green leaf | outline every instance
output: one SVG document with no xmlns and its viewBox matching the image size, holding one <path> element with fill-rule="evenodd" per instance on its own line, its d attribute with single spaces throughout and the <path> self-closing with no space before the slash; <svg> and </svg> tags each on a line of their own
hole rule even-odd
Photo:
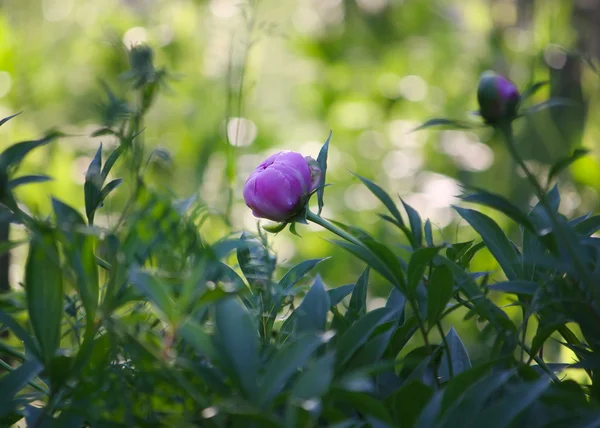
<svg viewBox="0 0 600 428">
<path fill-rule="evenodd" d="M 590 236 L 600 230 L 600 215 L 587 218 L 583 220 L 579 223 L 574 226 L 575 231 L 579 234 L 583 236 Z"/>
<path fill-rule="evenodd" d="M 519 278 L 520 263 L 518 255 L 514 247 L 502 230 L 491 218 L 477 211 L 458 207 L 454 207 L 458 214 L 469 223 L 482 238 L 487 247 L 498 262 L 500 266 L 509 280 L 515 280 Z"/>
<path fill-rule="evenodd" d="M 25 287 L 28 313 L 30 321 L 39 344 L 43 360 L 46 366 L 50 363 L 60 345 L 61 331 L 61 324 L 63 312 L 63 290 L 62 271 L 56 242 L 53 234 L 49 231 L 41 231 L 33 235 L 25 268 Z"/>
<path fill-rule="evenodd" d="M 448 343 L 450 360 L 452 365 L 452 369 L 453 377 L 471 368 L 471 362 L 466 349 L 455 329 L 452 327 L 446 335 L 446 343 Z M 444 348 L 444 354 L 441 358 L 440 368 L 438 373 L 441 381 L 445 381 L 450 379 L 450 368 L 448 362 L 448 350 Z"/>
<path fill-rule="evenodd" d="M 113 151 L 106 161 L 102 169 L 101 175 L 103 179 L 104 182 L 108 176 L 108 175 L 116 162 L 122 153 L 123 151 L 123 146 L 119 146 Z"/>
<path fill-rule="evenodd" d="M 430 329 L 437 322 L 445 309 L 453 294 L 453 284 L 454 282 L 452 273 L 448 267 L 444 265 L 441 265 L 434 268 L 427 287 L 427 320 Z"/>
<path fill-rule="evenodd" d="M 301 303 L 289 317 L 283 327 L 286 332 L 293 330 L 297 332 L 308 331 L 324 331 L 326 326 L 327 318 L 327 314 L 331 306 L 329 296 L 319 275 L 317 275 L 313 284 Z"/>
<path fill-rule="evenodd" d="M 320 258 L 318 259 L 312 259 L 306 260 L 300 263 L 289 270 L 280 280 L 278 285 L 281 290 L 285 292 L 290 290 L 295 284 L 305 277 L 305 275 L 317 265 L 328 258 Z"/>
<path fill-rule="evenodd" d="M 94 253 L 94 242 L 93 237 L 85 234 L 76 232 L 76 227 L 85 227 L 85 222 L 82 216 L 74 209 L 56 199 L 52 198 L 53 209 L 57 218 L 58 225 L 62 229 L 67 241 L 63 246 L 69 262 L 69 266 L 75 274 L 76 286 L 79 293 L 86 312 L 87 321 L 90 329 L 94 321 L 98 305 L 99 291 L 99 284 L 97 264 Z"/>
<path fill-rule="evenodd" d="M 10 329 L 15 336 L 22 342 L 27 352 L 29 352 L 41 359 L 39 349 L 37 345 L 34 341 L 32 336 L 19 324 L 8 314 L 0 310 L 0 322 Z"/>
<path fill-rule="evenodd" d="M 413 248 L 419 248 L 422 244 L 423 237 L 422 226 L 422 221 L 420 216 L 417 211 L 408 204 L 401 198 L 401 201 L 406 211 L 408 216 L 412 234 L 413 240 Z"/>
<path fill-rule="evenodd" d="M 259 345 L 257 329 L 254 321 L 239 299 L 223 299 L 216 304 L 216 326 L 218 333 L 218 339 L 223 351 L 221 357 L 229 362 L 234 372 L 236 382 L 248 398 L 254 399 L 256 397 L 257 377 L 260 366 L 259 353 Z"/>
<path fill-rule="evenodd" d="M 399 211 L 395 204 L 389 195 L 380 187 L 376 184 L 369 180 L 356 174 L 353 174 L 359 178 L 368 189 L 381 201 L 392 215 L 398 224 L 404 226 L 404 223 Z"/>
<path fill-rule="evenodd" d="M 465 195 L 460 198 L 466 202 L 477 203 L 497 210 L 501 212 L 523 227 L 535 233 L 535 229 L 528 216 L 512 203 L 501 196 L 476 188 L 472 188 L 476 193 Z"/>
<path fill-rule="evenodd" d="M 353 291 L 355 284 L 347 284 L 328 290 L 330 301 L 331 307 L 337 306 L 343 299 Z"/>
<path fill-rule="evenodd" d="M 393 288 L 388 296 L 385 307 L 388 308 L 393 309 L 399 312 L 399 318 L 402 318 L 406 301 L 406 297 L 396 288 Z"/>
<path fill-rule="evenodd" d="M 266 247 L 258 240 L 244 232 L 239 239 L 246 245 L 237 246 L 237 258 L 240 268 L 248 282 L 252 286 L 263 286 L 270 282 L 275 266 L 275 259 L 271 257 Z"/>
<path fill-rule="evenodd" d="M 425 239 L 426 242 L 429 247 L 433 247 L 434 245 L 433 241 L 432 226 L 430 221 L 428 218 L 425 223 L 424 229 Z"/>
<path fill-rule="evenodd" d="M 332 136 L 332 130 L 330 133 L 326 141 L 320 150 L 317 158 L 317 162 L 321 170 L 322 174 L 321 181 L 317 191 L 318 203 L 318 210 L 317 214 L 320 215 L 322 211 L 324 204 L 324 191 L 326 180 L 327 164 L 329 144 Z"/>
<path fill-rule="evenodd" d="M 104 127 L 106 128 L 101 128 L 95 131 L 91 134 L 91 137 L 96 137 L 108 135 L 115 135 L 116 133 L 112 129 L 108 128 Z"/>
<path fill-rule="evenodd" d="M 402 385 L 402 387 L 388 396 L 385 400 L 387 408 L 391 410 L 395 425 L 398 427 L 413 427 L 423 408 L 427 405 L 433 394 L 433 390 L 419 381 L 413 380 Z M 406 405 L 410 402 L 410 406 Z"/>
<path fill-rule="evenodd" d="M 549 183 L 559 174 L 565 169 L 578 160 L 589 153 L 589 149 L 580 149 L 575 149 L 571 155 L 560 159 L 554 163 L 548 172 L 547 183 Z"/>
<path fill-rule="evenodd" d="M 500 291 L 506 293 L 521 295 L 533 296 L 539 288 L 539 284 L 530 281 L 522 280 L 514 280 L 510 281 L 500 282 L 494 284 L 488 285 L 488 289 L 495 291 Z"/>
<path fill-rule="evenodd" d="M 343 390 L 337 388 L 331 391 L 329 395 L 331 399 L 344 404 L 351 409 L 363 415 L 375 418 L 375 423 L 390 424 L 388 425 L 378 425 L 381 427 L 392 426 L 393 421 L 385 405 L 379 400 L 366 393 Z M 374 426 L 372 422 L 368 426 Z M 361 424 L 357 426 L 362 426 L 365 424 Z"/>
<path fill-rule="evenodd" d="M 0 126 L 1 126 L 7 122 L 11 119 L 21 114 L 23 112 L 19 112 L 19 113 L 14 114 L 4 118 L 1 120 L 0 121 Z"/>
<path fill-rule="evenodd" d="M 178 335 L 181 337 L 200 354 L 209 359 L 212 363 L 217 364 L 219 360 L 218 352 L 213 343 L 210 335 L 204 331 L 198 323 L 192 319 L 190 317 L 178 327 Z"/>
<path fill-rule="evenodd" d="M 521 96 L 520 102 L 523 103 L 525 100 L 534 95 L 543 87 L 548 84 L 549 84 L 549 81 L 539 81 L 541 82 L 536 82 L 530 85 L 522 91 Z"/>
<path fill-rule="evenodd" d="M 148 298 L 158 312 L 159 317 L 169 321 L 175 321 L 178 311 L 173 297 L 169 294 L 168 287 L 149 272 L 136 268 L 132 268 L 129 274 L 129 280 L 144 296 Z"/>
<path fill-rule="evenodd" d="M 441 247 L 428 247 L 419 249 L 413 253 L 409 261 L 407 271 L 408 285 L 408 289 L 411 293 L 415 293 L 418 285 L 421 280 L 429 264 L 439 251 Z"/>
<path fill-rule="evenodd" d="M 108 195 L 121 184 L 123 180 L 119 178 L 113 180 L 106 185 L 101 191 L 99 195 L 99 204 L 98 208 L 102 206 L 103 202 Z"/>
<path fill-rule="evenodd" d="M 15 409 L 18 405 L 18 403 L 14 401 L 16 394 L 20 391 L 31 381 L 42 372 L 43 367 L 37 360 L 30 360 L 26 361 L 13 371 L 1 377 L 0 378 L 0 417 L 3 417 Z"/>
<path fill-rule="evenodd" d="M 345 319 L 351 323 L 363 316 L 367 310 L 367 292 L 370 268 L 368 266 L 363 272 L 357 281 L 353 291 L 348 309 L 345 315 Z"/>
<path fill-rule="evenodd" d="M 523 111 L 520 115 L 527 115 L 532 114 L 551 108 L 569 106 L 571 107 L 579 105 L 579 104 L 572 100 L 567 98 L 554 97 L 549 99 L 528 108 Z"/>
<path fill-rule="evenodd" d="M 13 189 L 21 185 L 27 184 L 48 182 L 52 180 L 52 178 L 48 176 L 44 175 L 27 175 L 10 180 L 7 184 L 8 188 L 12 190 Z"/>
<path fill-rule="evenodd" d="M 94 214 L 100 203 L 100 193 L 104 180 L 101 174 L 102 154 L 102 143 L 100 145 L 86 172 L 84 187 L 84 194 L 86 214 L 89 224 L 93 224 Z"/>
<path fill-rule="evenodd" d="M 542 378 L 531 384 L 520 385 L 499 400 L 497 400 L 488 408 L 482 412 L 479 412 L 474 424 L 474 426 L 485 426 L 489 428 L 500 428 L 512 426 L 518 415 L 529 407 L 548 389 L 549 383 L 548 378 Z"/>
<path fill-rule="evenodd" d="M 46 145 L 58 137 L 59 133 L 51 133 L 42 139 L 29 141 L 20 142 L 13 145 L 4 150 L 0 155 L 0 171 L 3 171 L 11 167 L 16 168 L 28 153 L 38 147 Z"/>
<path fill-rule="evenodd" d="M 307 370 L 303 371 L 294 385 L 291 391 L 292 396 L 299 399 L 304 400 L 319 398 L 325 394 L 329 390 L 333 375 L 333 366 L 335 358 L 333 353 L 328 353 L 314 362 Z"/>
<path fill-rule="evenodd" d="M 341 369 L 345 363 L 349 361 L 354 354 L 370 337 L 378 326 L 386 322 L 391 320 L 397 311 L 386 308 L 378 308 L 368 313 L 357 321 L 344 332 L 337 342 L 337 352 L 336 365 L 338 369 Z"/>
<path fill-rule="evenodd" d="M 270 361 L 265 369 L 261 386 L 258 395 L 258 404 L 263 407 L 267 406 L 285 387 L 290 378 L 306 365 L 313 354 L 324 342 L 323 337 L 311 333 L 300 336 L 294 340 L 290 339 L 282 348 L 277 351 L 274 358 Z"/>
<path fill-rule="evenodd" d="M 442 127 L 445 129 L 467 129 L 473 126 L 465 122 L 443 118 L 435 118 L 427 121 L 413 130 L 413 132 L 424 129 L 434 127 Z"/>
</svg>

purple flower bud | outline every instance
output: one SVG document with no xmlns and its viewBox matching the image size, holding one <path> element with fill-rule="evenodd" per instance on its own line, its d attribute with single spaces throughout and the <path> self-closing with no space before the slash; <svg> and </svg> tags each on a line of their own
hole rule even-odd
<svg viewBox="0 0 600 428">
<path fill-rule="evenodd" d="M 480 108 L 480 114 L 487 123 L 494 124 L 503 120 L 511 120 L 516 116 L 518 104 L 520 100 L 520 95 L 517 88 L 512 82 L 505 78 L 489 71 L 482 74 L 479 83 L 477 95 Z"/>
<path fill-rule="evenodd" d="M 251 208 L 254 216 L 280 222 L 288 220 L 298 213 L 308 201 L 310 195 L 319 185 L 321 177 L 321 171 L 315 160 L 309 157 L 305 157 L 298 153 L 289 151 L 282 151 L 271 156 L 261 163 L 251 174 L 244 185 L 243 194 L 247 206 Z"/>
</svg>

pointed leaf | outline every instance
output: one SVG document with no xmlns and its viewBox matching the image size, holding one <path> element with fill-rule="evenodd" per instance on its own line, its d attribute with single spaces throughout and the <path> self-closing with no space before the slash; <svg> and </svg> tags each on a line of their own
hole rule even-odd
<svg viewBox="0 0 600 428">
<path fill-rule="evenodd" d="M 108 175 L 116 162 L 120 156 L 122 154 L 123 150 L 122 146 L 119 146 L 113 151 L 106 161 L 102 169 L 101 175 L 104 181 L 108 176 Z"/>
<path fill-rule="evenodd" d="M 347 284 L 328 290 L 330 301 L 331 307 L 337 306 L 341 301 L 353 291 L 355 284 Z"/>
<path fill-rule="evenodd" d="M 488 285 L 488 288 L 495 291 L 500 291 L 506 293 L 516 294 L 521 295 L 533 296 L 539 288 L 539 284 L 530 281 L 522 280 L 513 280 L 511 281 L 499 282 L 494 284 Z"/>
<path fill-rule="evenodd" d="M 399 211 L 395 204 L 389 195 L 380 187 L 376 184 L 369 180 L 356 174 L 353 174 L 359 178 L 368 189 L 381 201 L 392 215 L 398 224 L 404 226 L 404 223 Z"/>
<path fill-rule="evenodd" d="M 256 395 L 258 370 L 260 366 L 258 334 L 254 321 L 241 302 L 237 299 L 223 299 L 216 304 L 216 326 L 220 343 L 223 349 L 221 357 L 228 361 L 233 369 L 235 377 L 246 397 L 255 399 Z"/>
<path fill-rule="evenodd" d="M 442 127 L 445 129 L 467 129 L 473 127 L 470 124 L 456 120 L 453 120 L 445 118 L 435 118 L 427 121 L 413 130 L 413 132 L 424 129 L 434 127 Z"/>
<path fill-rule="evenodd" d="M 578 103 L 570 99 L 566 98 L 554 97 L 537 104 L 526 109 L 525 108 L 521 115 L 527 115 L 537 113 L 537 112 L 551 108 L 569 106 L 577 106 Z"/>
<path fill-rule="evenodd" d="M 18 392 L 22 390 L 26 385 L 42 372 L 43 367 L 38 361 L 32 360 L 26 361 L 13 371 L 1 377 L 0 378 L 0 417 L 7 414 L 19 404 L 12 402 Z"/>
<path fill-rule="evenodd" d="M 439 318 L 445 309 L 453 294 L 453 284 L 454 282 L 452 273 L 448 267 L 444 265 L 441 265 L 434 268 L 427 287 L 427 320 L 430 329 L 439 319 Z"/>
<path fill-rule="evenodd" d="M 319 154 L 317 158 L 317 163 L 318 163 L 322 173 L 321 182 L 317 191 L 318 203 L 318 215 L 320 215 L 322 211 L 324 204 L 324 190 L 326 182 L 327 163 L 329 143 L 331 139 L 332 135 L 332 130 L 330 133 L 326 141 L 320 150 Z"/>
<path fill-rule="evenodd" d="M 99 204 L 101 205 L 110 192 L 116 188 L 121 184 L 123 180 L 119 178 L 113 180 L 106 185 L 101 191 L 99 195 Z"/>
<path fill-rule="evenodd" d="M 335 360 L 333 353 L 328 353 L 314 362 L 309 368 L 300 375 L 291 392 L 292 396 L 302 400 L 306 400 L 319 398 L 326 393 L 330 386 L 333 376 L 333 365 Z"/>
<path fill-rule="evenodd" d="M 440 249 L 440 247 L 426 247 L 418 250 L 413 253 L 409 261 L 407 272 L 408 282 L 408 290 L 413 293 L 415 292 L 420 281 L 421 281 L 426 269 L 434 257 L 436 256 Z"/>
<path fill-rule="evenodd" d="M 268 364 L 263 375 L 263 379 L 258 398 L 258 404 L 263 407 L 271 402 L 284 388 L 289 379 L 301 369 L 305 366 L 313 354 L 323 343 L 323 337 L 312 334 L 304 334 L 293 340 L 288 340 L 284 346 L 278 350 L 274 358 Z"/>
<path fill-rule="evenodd" d="M 29 318 L 40 347 L 43 359 L 46 366 L 50 363 L 59 347 L 61 335 L 61 324 L 63 312 L 63 288 L 62 273 L 57 245 L 52 233 L 48 231 L 43 231 L 33 235 L 25 268 L 25 288 Z"/>
<path fill-rule="evenodd" d="M 149 272 L 139 269 L 133 268 L 129 274 L 129 281 L 146 297 L 147 297 L 157 310 L 159 316 L 173 322 L 176 318 L 177 308 L 175 302 L 171 295 L 169 294 L 167 286 L 159 281 L 158 279 Z"/>
<path fill-rule="evenodd" d="M 575 150 L 572 154 L 559 160 L 553 164 L 548 173 L 547 182 L 549 183 L 559 174 L 565 169 L 575 162 L 589 153 L 589 150 L 581 148 Z"/>
<path fill-rule="evenodd" d="M 59 133 L 51 133 L 42 139 L 22 142 L 14 144 L 3 151 L 0 155 L 0 170 L 5 170 L 10 167 L 17 167 L 28 153 L 38 147 L 44 146 L 53 140 L 58 137 Z"/>
<path fill-rule="evenodd" d="M 454 376 L 455 376 L 471 368 L 471 362 L 465 346 L 453 326 L 446 335 L 446 343 L 448 343 L 450 360 L 452 365 L 452 371 Z M 439 372 L 440 379 L 443 381 L 450 379 L 450 370 L 447 356 L 448 354 L 448 350 L 444 349 L 444 354 L 441 358 L 441 362 Z"/>
<path fill-rule="evenodd" d="M 289 290 L 307 274 L 311 270 L 318 264 L 325 260 L 329 258 L 320 258 L 318 259 L 312 259 L 306 260 L 300 263 L 292 268 L 283 276 L 279 282 L 279 288 L 284 292 Z"/>
<path fill-rule="evenodd" d="M 319 275 L 317 275 L 313 284 L 301 303 L 288 319 L 284 325 L 286 333 L 293 328 L 296 332 L 309 331 L 324 331 L 326 326 L 327 318 L 327 314 L 331 306 L 329 296 Z"/>
<path fill-rule="evenodd" d="M 539 81 L 541 82 L 536 82 L 532 84 L 523 90 L 521 94 L 521 98 L 520 102 L 522 103 L 523 102 L 530 97 L 534 95 L 543 87 L 548 84 L 549 84 L 549 81 Z"/>
<path fill-rule="evenodd" d="M 518 279 L 519 261 L 518 255 L 514 247 L 502 230 L 491 218 L 474 210 L 454 207 L 458 214 L 469 223 L 482 238 L 486 245 L 501 267 L 509 280 L 513 280 Z"/>
<path fill-rule="evenodd" d="M 19 112 L 19 113 L 14 114 L 4 118 L 1 120 L 0 121 L 0 126 L 1 126 L 7 122 L 11 119 L 21 114 L 23 112 Z"/>
<path fill-rule="evenodd" d="M 52 179 L 51 177 L 44 175 L 27 175 L 10 180 L 7 184 L 8 188 L 12 190 L 13 189 L 21 185 L 35 183 L 41 183 L 51 181 Z"/>
<path fill-rule="evenodd" d="M 423 234 L 422 229 L 422 221 L 417 211 L 408 204 L 402 199 L 400 199 L 406 211 L 408 216 L 411 229 L 414 240 L 414 248 L 419 248 L 422 244 L 422 239 Z"/>
<path fill-rule="evenodd" d="M 467 202 L 480 204 L 498 210 L 513 220 L 518 224 L 535 233 L 535 229 L 528 216 L 512 203 L 501 196 L 486 191 L 481 189 L 474 188 L 475 193 L 462 196 L 461 199 Z"/>
<path fill-rule="evenodd" d="M 345 319 L 351 323 L 363 316 L 366 312 L 367 308 L 367 292 L 369 277 L 369 266 L 363 272 L 357 281 L 352 294 L 348 310 L 345 315 Z"/>
<path fill-rule="evenodd" d="M 86 172 L 84 187 L 84 194 L 86 214 L 89 223 L 93 225 L 94 213 L 100 203 L 100 193 L 104 180 L 101 175 L 101 171 L 102 143 L 100 145 Z"/>
</svg>

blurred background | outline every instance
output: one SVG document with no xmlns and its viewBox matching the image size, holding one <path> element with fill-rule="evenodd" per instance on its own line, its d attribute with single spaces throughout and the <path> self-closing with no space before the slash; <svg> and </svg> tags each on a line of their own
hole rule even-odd
<svg viewBox="0 0 600 428">
<path fill-rule="evenodd" d="M 230 219 L 231 228 L 219 215 L 212 216 L 204 231 L 207 240 L 215 240 L 230 231 L 256 230 L 256 221 L 240 196 L 245 177 L 270 153 L 287 148 L 315 158 L 329 131 L 333 130 L 325 202 L 324 216 L 364 228 L 392 245 L 405 243 L 398 233 L 377 219 L 383 208 L 349 171 L 371 178 L 392 195 L 400 195 L 434 225 L 436 239 L 451 242 L 473 239 L 472 231 L 459 223 L 451 207 L 464 184 L 472 184 L 507 196 L 525 209 L 531 202 L 529 189 L 505 150 L 486 127 L 472 131 L 427 130 L 410 134 L 411 129 L 434 116 L 476 121 L 476 89 L 479 74 L 490 68 L 509 77 L 520 87 L 545 79 L 551 83 L 535 95 L 533 103 L 554 96 L 571 97 L 579 106 L 542 111 L 518 122 L 519 147 L 535 172 L 543 175 L 552 161 L 583 145 L 593 151 L 561 176 L 562 212 L 572 216 L 599 208 L 600 170 L 597 156 L 600 126 L 597 119 L 600 78 L 588 61 L 600 58 L 600 0 L 256 0 L 0 0 L 0 116 L 25 112 L 0 129 L 2 147 L 19 140 L 36 138 L 52 127 L 72 135 L 32 154 L 24 170 L 48 173 L 56 179 L 50 183 L 22 187 L 19 195 L 31 210 L 47 214 L 52 194 L 82 209 L 84 172 L 101 141 L 107 149 L 115 142 L 108 137 L 89 137 L 103 122 L 101 105 L 107 98 L 104 81 L 118 97 L 134 102 L 121 75 L 128 69 L 127 48 L 146 42 L 155 50 L 155 65 L 169 69 L 168 90 L 163 91 L 148 115 L 144 133 L 147 146 L 163 150 L 147 171 L 147 179 L 155 188 L 184 198 L 197 193 L 207 205 Z M 301 226 L 302 240 L 285 231 L 271 238 L 283 267 L 307 258 L 334 256 L 319 266 L 330 288 L 355 281 L 365 266 L 323 240 L 332 236 L 318 228 Z M 110 222 L 128 192 L 124 186 L 115 192 L 98 222 Z M 389 289 L 374 275 L 371 304 L 378 307 Z M 474 262 L 479 270 L 496 270 L 488 253 L 482 251 Z M 507 219 L 487 211 L 518 241 L 518 232 Z M 20 258 L 12 260 L 13 285 L 23 270 Z M 227 161 L 234 159 L 230 182 L 227 174 Z"/>
</svg>

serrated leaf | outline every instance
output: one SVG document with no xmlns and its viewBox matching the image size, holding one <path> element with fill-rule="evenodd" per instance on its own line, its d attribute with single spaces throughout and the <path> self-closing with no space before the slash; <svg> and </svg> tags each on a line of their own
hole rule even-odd
<svg viewBox="0 0 600 428">
<path fill-rule="evenodd" d="M 446 306 L 452 297 L 453 293 L 453 284 L 454 282 L 452 273 L 449 268 L 444 265 L 441 265 L 434 268 L 427 287 L 427 321 L 430 329 L 438 321 Z"/>
<path fill-rule="evenodd" d="M 580 148 L 575 150 L 572 154 L 566 157 L 560 159 L 552 165 L 548 173 L 547 182 L 549 183 L 559 174 L 565 169 L 575 162 L 589 153 L 589 150 Z"/>
<path fill-rule="evenodd" d="M 404 223 L 399 211 L 395 204 L 389 195 L 379 186 L 373 182 L 361 176 L 354 174 L 355 176 L 359 178 L 368 189 L 381 201 L 392 215 L 398 224 L 404 226 Z"/>
<path fill-rule="evenodd" d="M 41 231 L 33 235 L 30 245 L 29 252 L 25 268 L 25 287 L 28 313 L 45 365 L 50 363 L 59 347 L 61 335 L 61 324 L 63 313 L 63 276 L 56 242 L 53 234 L 48 231 Z"/>
<path fill-rule="evenodd" d="M 424 129 L 434 127 L 442 127 L 445 129 L 467 129 L 472 127 L 470 124 L 456 120 L 449 119 L 445 118 L 435 118 L 427 121 L 416 128 L 412 132 Z"/>
<path fill-rule="evenodd" d="M 441 247 L 428 247 L 426 248 L 422 248 L 416 251 L 412 254 L 408 264 L 407 275 L 407 280 L 408 290 L 413 293 L 415 293 L 418 285 L 422 278 L 429 264 L 439 251 Z"/>
<path fill-rule="evenodd" d="M 320 150 L 317 158 L 317 162 L 320 168 L 322 173 L 321 180 L 317 191 L 318 203 L 318 215 L 320 215 L 322 211 L 324 204 L 324 190 L 326 183 L 327 162 L 328 156 L 329 143 L 331 139 L 332 135 L 332 130 L 330 133 L 326 141 Z"/>
<path fill-rule="evenodd" d="M 259 344 L 256 326 L 254 321 L 241 302 L 237 299 L 223 299 L 216 304 L 216 325 L 219 341 L 223 351 L 221 357 L 229 362 L 233 370 L 232 374 L 247 398 L 256 399 L 258 370 L 260 366 L 259 353 Z"/>
<path fill-rule="evenodd" d="M 27 184 L 48 182 L 52 180 L 52 178 L 48 176 L 44 175 L 27 175 L 10 180 L 7 184 L 7 187 L 11 190 L 21 185 Z"/>
<path fill-rule="evenodd" d="M 489 217 L 477 211 L 458 207 L 454 207 L 458 214 L 469 223 L 482 238 L 485 244 L 497 261 L 509 280 L 515 280 L 519 278 L 518 272 L 519 268 L 519 257 L 514 247 L 500 227 Z"/>
</svg>

